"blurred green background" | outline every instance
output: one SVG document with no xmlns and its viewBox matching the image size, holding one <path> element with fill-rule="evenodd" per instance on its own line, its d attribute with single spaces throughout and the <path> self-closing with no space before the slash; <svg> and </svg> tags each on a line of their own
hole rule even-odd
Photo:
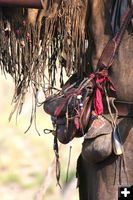
<svg viewBox="0 0 133 200">
<path fill-rule="evenodd" d="M 82 142 L 83 138 L 79 139 L 74 139 L 72 143 L 72 152 L 70 166 L 68 184 L 65 183 L 68 161 L 70 144 L 60 146 L 61 177 L 60 179 L 62 187 L 62 191 L 56 184 L 55 167 L 54 159 L 53 144 L 53 135 L 45 135 L 43 132 L 43 128 L 52 128 L 51 122 L 49 116 L 44 113 L 42 107 L 38 108 L 37 113 L 37 127 L 40 132 L 41 136 L 39 136 L 35 130 L 34 124 L 31 128 L 28 133 L 24 134 L 25 131 L 29 125 L 30 121 L 31 107 L 31 99 L 30 95 L 27 97 L 22 113 L 18 119 L 16 124 L 16 118 L 15 113 L 10 123 L 9 120 L 9 115 L 13 107 L 11 104 L 13 93 L 14 95 L 14 85 L 11 77 L 7 75 L 7 76 L 0 75 L 0 200 L 63 200 L 78 200 L 78 191 L 76 188 L 76 165 L 77 159 L 81 150 Z"/>
</svg>

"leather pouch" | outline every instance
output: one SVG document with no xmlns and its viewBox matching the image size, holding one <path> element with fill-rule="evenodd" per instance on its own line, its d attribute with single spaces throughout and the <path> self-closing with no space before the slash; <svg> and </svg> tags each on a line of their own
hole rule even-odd
<svg viewBox="0 0 133 200">
<path fill-rule="evenodd" d="M 77 80 L 73 82 L 69 83 L 69 79 L 67 82 L 59 93 L 50 96 L 45 100 L 43 108 L 46 113 L 50 114 L 52 118 L 53 124 L 56 130 L 55 133 L 60 142 L 64 144 L 68 143 L 71 140 L 75 137 L 79 137 L 83 136 L 88 126 L 91 114 L 93 87 L 93 83 L 87 78 L 86 78 L 81 81 Z"/>
<path fill-rule="evenodd" d="M 110 156 L 113 150 L 112 145 L 112 128 L 111 123 L 101 116 L 100 115 L 97 119 L 93 120 L 92 124 L 91 124 L 87 134 L 85 135 L 85 139 L 83 143 L 82 152 L 83 158 L 88 161 L 86 162 L 92 163 L 96 163 L 100 162 L 104 160 L 109 156 Z"/>
</svg>

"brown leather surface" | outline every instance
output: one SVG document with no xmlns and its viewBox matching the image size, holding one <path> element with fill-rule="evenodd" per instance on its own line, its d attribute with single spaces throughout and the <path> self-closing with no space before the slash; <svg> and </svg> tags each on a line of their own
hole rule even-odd
<svg viewBox="0 0 133 200">
<path fill-rule="evenodd" d="M 34 8 L 39 8 L 37 9 L 42 8 L 42 5 L 41 0 L 0 0 L 0 6 L 4 6 L 11 7 L 9 6 L 15 7 L 19 7 L 17 6 L 21 7 Z"/>
<path fill-rule="evenodd" d="M 118 111 L 118 115 L 121 116 L 129 117 L 133 117 L 133 103 L 121 102 L 115 102 L 115 105 Z"/>
<path fill-rule="evenodd" d="M 116 101 L 115 100 L 115 104 L 114 102 L 116 108 L 118 112 L 118 116 L 121 117 L 133 117 L 133 103 L 131 102 Z M 106 104 L 106 108 L 104 114 L 108 114 L 109 112 L 107 107 L 108 107 Z M 111 105 L 111 112 L 113 113 L 117 112 L 115 110 Z"/>
<path fill-rule="evenodd" d="M 80 190 L 83 190 L 85 198 L 80 198 L 80 200 L 118 200 L 118 186 L 121 185 L 132 185 L 133 183 L 133 172 L 132 168 L 133 158 L 133 147 L 132 143 L 133 139 L 133 120 L 131 117 L 130 119 L 126 118 L 122 118 L 118 120 L 119 132 L 121 133 L 121 137 L 124 150 L 124 156 L 126 172 L 123 168 L 124 166 L 122 163 L 122 157 L 118 157 L 113 154 L 110 156 L 105 160 L 96 164 L 89 163 L 84 160 L 82 162 L 82 166 L 81 166 L 77 168 L 83 169 L 84 177 L 81 171 L 79 175 L 80 180 L 79 185 L 80 183 Z"/>
</svg>

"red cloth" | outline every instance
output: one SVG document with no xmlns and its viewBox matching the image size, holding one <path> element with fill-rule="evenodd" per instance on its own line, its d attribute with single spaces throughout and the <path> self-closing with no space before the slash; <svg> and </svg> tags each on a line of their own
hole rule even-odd
<svg viewBox="0 0 133 200">
<path fill-rule="evenodd" d="M 95 91 L 94 104 L 94 110 L 97 116 L 103 114 L 104 110 L 103 105 L 103 101 L 102 97 L 104 94 L 104 85 L 107 86 L 107 85 L 109 86 L 108 89 L 114 91 L 115 91 L 114 85 L 113 84 L 110 78 L 106 75 L 106 71 L 104 70 L 101 71 L 95 74 L 92 75 L 94 76 L 91 75 L 92 78 L 93 76 L 96 85 Z"/>
</svg>

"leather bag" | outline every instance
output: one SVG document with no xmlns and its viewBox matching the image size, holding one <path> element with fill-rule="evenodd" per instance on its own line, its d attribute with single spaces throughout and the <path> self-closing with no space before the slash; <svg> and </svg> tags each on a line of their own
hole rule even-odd
<svg viewBox="0 0 133 200">
<path fill-rule="evenodd" d="M 83 136 L 88 126 L 91 114 L 92 97 L 93 93 L 93 83 L 89 80 L 88 76 L 82 80 L 80 80 L 74 75 L 69 79 L 63 87 L 61 91 L 56 94 L 50 96 L 45 100 L 43 108 L 44 108 L 44 111 L 50 115 L 53 123 L 53 125 L 55 128 L 55 132 L 53 132 L 57 137 L 61 143 L 65 144 L 72 140 L 75 137 L 79 137 Z"/>
<path fill-rule="evenodd" d="M 100 116 L 93 120 L 87 133 L 86 134 L 85 139 L 83 144 L 82 153 L 83 157 L 87 162 L 92 163 L 97 163 L 102 161 L 112 154 L 113 150 L 112 145 L 112 131 L 113 131 L 111 123 L 103 117 L 101 116 Z"/>
</svg>

